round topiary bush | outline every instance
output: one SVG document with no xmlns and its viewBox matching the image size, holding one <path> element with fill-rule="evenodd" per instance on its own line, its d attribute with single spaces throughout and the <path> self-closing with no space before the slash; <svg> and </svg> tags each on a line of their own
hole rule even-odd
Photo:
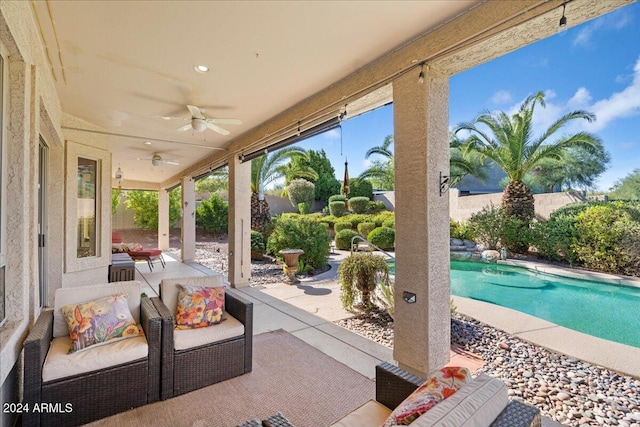
<svg viewBox="0 0 640 427">
<path fill-rule="evenodd" d="M 302 216 L 294 217 L 281 216 L 275 224 L 274 230 L 269 237 L 267 243 L 267 251 L 280 259 L 283 257 L 278 252 L 283 249 L 301 249 L 305 252 L 299 258 L 305 265 L 309 265 L 316 269 L 323 268 L 326 264 L 330 249 L 330 238 L 326 226 Z"/>
<path fill-rule="evenodd" d="M 378 227 L 369 233 L 367 239 L 373 244 L 384 250 L 394 249 L 395 241 L 395 233 L 394 229 L 386 227 Z"/>
<path fill-rule="evenodd" d="M 344 201 L 334 201 L 329 203 L 329 206 L 330 214 L 335 217 L 340 217 L 345 215 L 346 213 L 346 206 Z"/>
<path fill-rule="evenodd" d="M 366 238 L 369 234 L 372 231 L 376 228 L 376 224 L 373 222 L 363 222 L 357 225 L 357 227 L 359 234 Z"/>
<path fill-rule="evenodd" d="M 382 223 L 382 227 L 385 227 L 395 229 L 395 220 L 393 219 L 388 219 L 390 220 L 386 220 Z"/>
<path fill-rule="evenodd" d="M 339 222 L 334 223 L 334 231 L 337 233 L 343 230 L 351 230 L 353 227 L 352 223 L 347 221 L 343 221 Z"/>
<path fill-rule="evenodd" d="M 368 206 L 369 202 L 369 198 L 365 197 L 353 197 L 349 199 L 349 206 L 352 211 L 357 214 L 362 214 L 366 213 Z"/>
<path fill-rule="evenodd" d="M 346 229 L 337 233 L 335 237 L 335 244 L 337 249 L 344 250 L 351 250 L 351 240 L 353 237 L 358 235 L 358 233 L 351 229 Z"/>
<path fill-rule="evenodd" d="M 339 201 L 346 202 L 347 198 L 345 195 L 337 194 L 339 195 L 333 195 L 329 197 L 328 202 L 329 204 L 335 201 Z"/>
</svg>

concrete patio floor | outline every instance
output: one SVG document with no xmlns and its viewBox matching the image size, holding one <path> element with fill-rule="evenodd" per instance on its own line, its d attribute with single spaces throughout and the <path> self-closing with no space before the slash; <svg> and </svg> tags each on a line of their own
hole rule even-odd
<svg viewBox="0 0 640 427">
<path fill-rule="evenodd" d="M 340 301 L 340 286 L 337 279 L 337 267 L 340 260 L 345 257 L 345 253 L 336 253 L 331 255 L 329 262 L 332 268 L 327 272 L 309 279 L 303 279 L 296 285 L 278 283 L 234 289 L 240 294 L 254 303 L 254 336 L 271 330 L 283 329 L 365 376 L 371 379 L 375 379 L 375 366 L 384 361 L 394 362 L 391 349 L 333 323 L 353 315 L 344 310 Z M 136 263 L 136 279 L 142 283 L 142 291 L 151 296 L 157 296 L 160 282 L 165 278 L 214 275 L 221 274 L 196 263 L 183 263 L 167 254 L 162 254 L 167 264 L 165 269 L 157 262 L 152 272 L 144 261 Z M 465 366 L 473 372 L 483 365 L 482 360 L 457 348 L 452 348 L 450 366 Z"/>
</svg>

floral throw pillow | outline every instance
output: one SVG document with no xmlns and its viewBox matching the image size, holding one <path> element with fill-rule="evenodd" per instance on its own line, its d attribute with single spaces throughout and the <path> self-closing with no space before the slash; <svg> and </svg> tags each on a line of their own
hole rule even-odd
<svg viewBox="0 0 640 427">
<path fill-rule="evenodd" d="M 126 294 L 118 294 L 79 304 L 73 304 L 62 307 L 61 310 L 67 324 L 72 342 L 70 353 L 88 348 L 95 345 L 126 338 L 135 337 L 143 334 L 142 329 L 137 326 L 129 309 Z"/>
<path fill-rule="evenodd" d="M 470 380 L 471 376 L 470 372 L 466 368 L 458 367 L 446 367 L 436 372 L 408 397 L 392 412 L 383 425 L 383 427 L 389 427 L 399 425 L 408 425 L 432 408 L 438 403 L 451 396 L 463 385 Z"/>
<path fill-rule="evenodd" d="M 223 320 L 222 315 L 224 311 L 225 295 L 224 287 L 216 287 L 214 288 L 183 285 L 178 284 L 179 290 L 177 307 L 175 320 L 176 322 L 176 329 L 191 329 L 205 327 L 217 324 Z"/>
</svg>

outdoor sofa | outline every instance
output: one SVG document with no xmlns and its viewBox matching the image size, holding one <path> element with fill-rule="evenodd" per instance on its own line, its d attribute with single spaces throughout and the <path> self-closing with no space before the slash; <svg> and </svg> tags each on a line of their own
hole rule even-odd
<svg viewBox="0 0 640 427">
<path fill-rule="evenodd" d="M 253 304 L 225 286 L 223 276 L 211 276 L 164 279 L 160 285 L 160 298 L 155 297 L 151 299 L 158 312 L 163 319 L 162 334 L 162 349 L 161 400 L 176 396 L 250 372 L 252 367 L 253 309 Z M 224 310 L 221 323 L 206 327 L 183 330 L 177 329 L 175 320 L 179 290 L 179 284 L 193 287 L 224 288 Z"/>
<path fill-rule="evenodd" d="M 539 410 L 535 408 L 517 401 L 509 401 L 506 387 L 503 382 L 484 374 L 481 374 L 464 385 L 449 397 L 438 403 L 411 423 L 412 427 L 425 427 L 429 426 L 452 427 L 541 427 L 541 416 Z M 335 423 L 331 427 L 363 427 L 382 426 L 391 412 L 422 384 L 426 381 L 391 364 L 384 362 L 376 367 L 376 400 L 369 401 Z"/>
<path fill-rule="evenodd" d="M 22 426 L 72 426 L 84 424 L 159 400 L 160 392 L 161 320 L 154 306 L 148 298 L 141 298 L 140 283 L 136 281 L 128 281 L 76 287 L 67 287 L 56 290 L 54 309 L 42 311 L 24 343 L 24 403 L 30 409 L 22 414 Z M 121 338 L 86 346 L 78 350 L 70 337 L 70 330 L 60 308 L 92 304 L 97 300 L 104 304 L 112 303 L 114 294 L 120 294 L 120 311 L 113 313 L 113 318 L 122 319 L 128 307 L 128 318 L 124 323 L 118 320 L 118 330 L 124 331 Z M 101 321 L 95 317 L 90 319 L 92 327 Z M 141 335 L 137 325 L 141 325 L 145 335 Z M 100 312 L 104 312 L 104 307 L 100 304 Z M 78 351 L 70 353 L 72 347 Z M 99 311 L 92 308 L 87 311 Z"/>
</svg>

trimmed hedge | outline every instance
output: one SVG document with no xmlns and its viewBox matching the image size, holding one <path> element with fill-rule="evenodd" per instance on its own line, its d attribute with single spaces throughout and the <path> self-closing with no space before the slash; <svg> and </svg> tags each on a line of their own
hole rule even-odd
<svg viewBox="0 0 640 427">
<path fill-rule="evenodd" d="M 329 197 L 328 201 L 329 205 L 331 202 L 338 201 L 346 202 L 347 201 L 347 197 L 345 195 L 337 194 L 338 195 L 333 195 Z"/>
<path fill-rule="evenodd" d="M 334 201 L 329 203 L 329 209 L 332 216 L 337 217 L 341 217 L 345 215 L 346 213 L 346 205 L 344 201 Z"/>
<path fill-rule="evenodd" d="M 395 220 L 393 219 L 388 219 L 390 220 L 386 220 L 382 223 L 382 227 L 384 227 L 391 228 L 395 230 Z"/>
<path fill-rule="evenodd" d="M 373 244 L 384 250 L 389 250 L 394 249 L 395 245 L 395 233 L 394 229 L 386 227 L 378 227 L 369 233 L 367 239 Z"/>
<path fill-rule="evenodd" d="M 369 234 L 372 231 L 376 228 L 376 224 L 373 222 L 364 222 L 359 224 L 358 224 L 357 228 L 360 235 L 361 235 L 366 238 Z"/>
<path fill-rule="evenodd" d="M 351 250 L 351 240 L 353 237 L 358 235 L 358 233 L 351 229 L 346 229 L 338 232 L 335 237 L 335 244 L 337 249 L 344 250 Z"/>
<path fill-rule="evenodd" d="M 343 230 L 351 230 L 353 227 L 352 223 L 347 221 L 343 221 L 339 222 L 334 223 L 334 231 L 337 233 Z"/>
<path fill-rule="evenodd" d="M 349 199 L 349 206 L 352 211 L 357 214 L 362 214 L 366 213 L 368 206 L 369 202 L 369 198 L 365 197 L 353 197 Z"/>
</svg>

